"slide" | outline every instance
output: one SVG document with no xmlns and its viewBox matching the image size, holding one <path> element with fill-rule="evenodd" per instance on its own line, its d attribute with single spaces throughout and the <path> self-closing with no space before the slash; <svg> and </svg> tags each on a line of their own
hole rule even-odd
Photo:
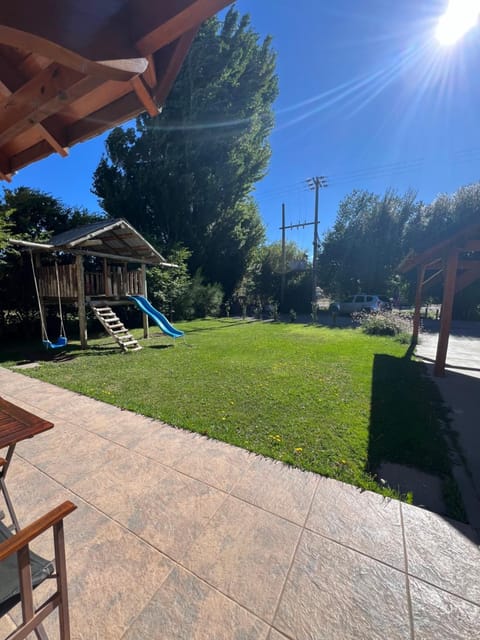
<svg viewBox="0 0 480 640">
<path fill-rule="evenodd" d="M 165 334 L 174 338 L 176 338 L 184 336 L 184 332 L 173 327 L 162 313 L 153 307 L 149 301 L 144 296 L 128 296 L 129 299 L 133 300 L 139 309 L 150 317 L 161 330 Z"/>
</svg>

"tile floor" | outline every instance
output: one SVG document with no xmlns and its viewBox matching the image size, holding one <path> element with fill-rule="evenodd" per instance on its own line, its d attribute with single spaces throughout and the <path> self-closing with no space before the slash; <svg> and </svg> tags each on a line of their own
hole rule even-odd
<svg viewBox="0 0 480 640">
<path fill-rule="evenodd" d="M 480 638 L 480 555 L 472 530 L 433 513 L 276 463 L 225 444 L 201 437 L 0 368 L 0 396 L 54 422 L 55 428 L 19 445 L 9 473 L 9 488 L 22 523 L 26 524 L 67 498 L 79 506 L 65 521 L 72 635 L 75 640 L 280 640 L 407 639 L 464 640 Z M 0 618 L 0 639 L 13 629 L 11 617 Z M 51 555 L 51 540 L 42 538 L 36 548 L 42 555 Z M 47 624 L 52 638 L 58 637 L 54 619 Z"/>
</svg>

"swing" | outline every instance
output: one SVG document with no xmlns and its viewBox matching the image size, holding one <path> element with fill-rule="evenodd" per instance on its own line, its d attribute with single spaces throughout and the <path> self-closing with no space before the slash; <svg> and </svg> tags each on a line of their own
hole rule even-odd
<svg viewBox="0 0 480 640">
<path fill-rule="evenodd" d="M 46 349 L 57 349 L 64 348 L 68 343 L 63 320 L 59 275 L 57 262 L 55 260 L 55 269 L 57 288 L 59 313 L 60 319 L 60 334 L 57 340 L 53 342 L 50 340 L 47 333 L 45 320 L 39 290 L 33 258 L 33 252 L 30 250 L 30 255 L 37 299 L 38 303 L 42 334 L 42 343 Z"/>
</svg>

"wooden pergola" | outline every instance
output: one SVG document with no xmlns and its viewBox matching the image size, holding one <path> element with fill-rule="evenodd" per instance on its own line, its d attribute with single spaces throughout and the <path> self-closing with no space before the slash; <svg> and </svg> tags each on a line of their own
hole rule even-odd
<svg viewBox="0 0 480 640">
<path fill-rule="evenodd" d="M 480 222 L 462 229 L 443 242 L 439 243 L 419 254 L 409 255 L 401 264 L 398 270 L 402 273 L 407 273 L 413 269 L 417 270 L 417 281 L 413 330 L 413 339 L 417 340 L 419 331 L 420 319 L 420 308 L 425 292 L 434 285 L 443 282 L 443 297 L 441 311 L 439 335 L 434 370 L 434 376 L 444 376 L 449 337 L 451 328 L 453 304 L 455 294 L 459 292 L 480 278 Z"/>
<path fill-rule="evenodd" d="M 159 113 L 201 23 L 229 4 L 233 0 L 16 0 L 1 2 L 0 10 L 0 178 L 9 182 L 16 171 L 55 152 L 66 157 L 69 147 L 93 137 L 146 111 L 153 116 Z"/>
</svg>

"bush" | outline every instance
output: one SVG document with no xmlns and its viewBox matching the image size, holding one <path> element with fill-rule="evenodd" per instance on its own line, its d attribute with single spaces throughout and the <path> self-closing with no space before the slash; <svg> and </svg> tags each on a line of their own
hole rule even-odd
<svg viewBox="0 0 480 640">
<path fill-rule="evenodd" d="M 223 298 L 223 292 L 222 287 L 218 284 L 204 284 L 200 271 L 197 272 L 192 279 L 189 287 L 177 301 L 175 310 L 177 318 L 183 318 L 189 320 L 209 316 L 219 316 Z"/>
<path fill-rule="evenodd" d="M 412 332 L 412 326 L 411 319 L 399 314 L 390 312 L 371 313 L 365 312 L 361 312 L 352 315 L 353 322 L 360 327 L 363 332 L 370 335 L 391 336 L 399 336 L 403 338 L 407 341 L 409 340 Z"/>
</svg>

